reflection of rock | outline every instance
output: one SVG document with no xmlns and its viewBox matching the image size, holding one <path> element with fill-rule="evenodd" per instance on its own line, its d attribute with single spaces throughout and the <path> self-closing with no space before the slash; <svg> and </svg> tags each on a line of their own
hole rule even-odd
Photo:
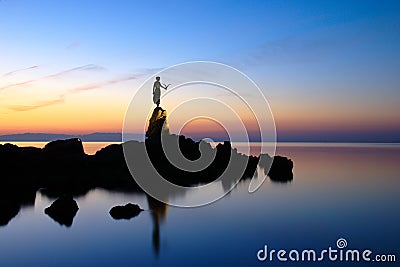
<svg viewBox="0 0 400 267">
<path fill-rule="evenodd" d="M 140 214 L 141 211 L 144 211 L 138 205 L 130 203 L 129 203 L 124 206 L 116 206 L 111 209 L 109 213 L 115 219 L 130 219 Z"/>
<path fill-rule="evenodd" d="M 146 194 L 147 198 L 148 204 L 151 211 L 153 224 L 153 232 L 152 236 L 153 250 L 156 255 L 158 255 L 160 250 L 160 223 L 162 223 L 165 218 L 167 214 L 168 209 L 168 205 Z"/>
<path fill-rule="evenodd" d="M 11 219 L 12 219 L 18 214 L 20 209 L 20 205 L 18 203 L 6 201 L 1 200 L 0 205 L 0 226 L 4 226 L 8 224 Z"/>
<path fill-rule="evenodd" d="M 14 218 L 19 212 L 21 207 L 26 206 L 33 206 L 35 202 L 36 194 L 36 190 L 33 188 L 18 188 L 6 187 L 0 189 L 0 226 L 4 226 L 8 224 L 10 220 Z"/>
<path fill-rule="evenodd" d="M 54 201 L 50 206 L 45 209 L 45 214 L 46 214 L 56 221 L 61 225 L 71 226 L 74 218 L 76 214 L 79 209 L 77 204 L 75 200 L 70 196 L 61 196 L 61 197 Z"/>
<path fill-rule="evenodd" d="M 29 206 L 34 204 L 35 200 L 37 185 L 37 177 L 35 173 L 38 169 L 37 162 L 41 161 L 41 148 L 26 147 L 22 148 L 15 145 L 5 144 L 0 146 L 0 222 L 0 226 L 5 226 L 17 215 L 21 207 L 25 205 Z"/>
</svg>

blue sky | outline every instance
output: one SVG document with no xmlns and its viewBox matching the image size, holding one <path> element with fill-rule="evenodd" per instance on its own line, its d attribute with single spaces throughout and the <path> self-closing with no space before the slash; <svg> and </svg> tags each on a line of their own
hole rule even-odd
<svg viewBox="0 0 400 267">
<path fill-rule="evenodd" d="M 361 134 L 376 140 L 391 140 L 400 134 L 400 2 L 396 1 L 138 1 L 22 1 L 2 0 L 0 4 L 0 88 L 13 84 L 24 84 L 0 90 L 0 115 L 4 124 L 0 129 L 0 133 L 33 131 L 70 132 L 81 133 L 77 123 L 69 125 L 65 130 L 60 126 L 49 128 L 44 124 L 36 128 L 28 122 L 37 117 L 54 124 L 55 120 L 45 118 L 47 114 L 59 114 L 72 121 L 66 114 L 73 109 L 96 111 L 108 108 L 113 110 L 105 124 L 110 127 L 99 127 L 100 121 L 83 131 L 120 131 L 125 109 L 132 94 L 142 81 L 161 68 L 191 60 L 207 60 L 225 63 L 243 71 L 259 85 L 268 99 L 275 117 L 279 135 L 289 139 L 297 136 L 323 136 L 334 130 L 338 139 Z M 104 83 L 100 90 L 64 97 L 68 86 L 81 86 Z M 72 69 L 55 82 L 46 77 Z M 109 85 L 107 81 L 120 79 L 122 83 Z M 40 107 L 31 111 L 18 107 L 23 107 Z M 134 74 L 135 79 L 124 79 Z M 88 65 L 93 67 L 75 70 Z M 36 82 L 23 83 L 32 80 Z"/>
</svg>

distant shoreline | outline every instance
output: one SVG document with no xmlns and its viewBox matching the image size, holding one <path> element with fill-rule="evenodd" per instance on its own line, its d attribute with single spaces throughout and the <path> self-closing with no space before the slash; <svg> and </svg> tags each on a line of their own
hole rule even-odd
<svg viewBox="0 0 400 267">
<path fill-rule="evenodd" d="M 49 142 L 57 140 L 61 140 L 74 138 L 78 138 L 85 142 L 122 142 L 122 133 L 103 133 L 97 132 L 95 133 L 80 135 L 57 134 L 39 133 L 28 133 L 18 134 L 0 135 L 0 142 Z M 344 143 L 371 144 L 399 144 L 400 140 L 384 141 L 380 140 L 364 139 L 353 140 L 353 139 L 334 140 L 326 139 L 325 140 L 321 139 L 308 140 L 304 139 L 297 139 L 289 140 L 285 138 L 281 139 L 278 137 L 277 143 L 337 143 L 335 144 Z M 144 134 L 129 134 L 129 140 L 144 141 Z M 222 142 L 226 140 L 217 138 L 213 140 L 216 142 Z M 244 141 L 239 141 L 231 140 L 231 142 L 246 142 Z M 256 143 L 260 141 L 254 140 L 249 141 Z M 194 140 L 198 140 L 196 138 L 192 138 Z"/>
<path fill-rule="evenodd" d="M 85 142 L 122 142 L 122 133 L 102 133 L 96 132 L 98 133 L 94 133 L 82 135 L 53 134 L 43 133 L 28 133 L 18 134 L 0 135 L 0 142 L 49 142 L 57 140 L 63 140 L 67 139 L 78 138 Z M 131 134 L 129 137 L 132 139 L 140 141 L 144 140 L 144 134 Z"/>
</svg>

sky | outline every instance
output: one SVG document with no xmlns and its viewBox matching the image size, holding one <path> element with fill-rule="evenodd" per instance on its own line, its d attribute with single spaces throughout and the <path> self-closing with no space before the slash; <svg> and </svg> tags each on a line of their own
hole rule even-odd
<svg viewBox="0 0 400 267">
<path fill-rule="evenodd" d="M 223 63 L 241 71 L 255 82 L 268 100 L 276 125 L 278 141 L 360 141 L 381 142 L 400 141 L 400 2 L 396 1 L 158 1 L 73 1 L 60 1 L 0 0 L 0 135 L 31 132 L 45 133 L 84 134 L 95 132 L 121 132 L 126 111 L 132 98 L 143 83 L 159 71 L 170 66 L 190 61 L 210 61 Z M 219 128 L 215 123 L 204 121 L 183 127 L 186 134 L 208 135 L 204 129 L 211 128 L 209 135 L 215 135 Z M 169 108 L 174 108 L 171 103 L 165 102 Z M 149 102 L 152 96 L 149 88 Z"/>
</svg>

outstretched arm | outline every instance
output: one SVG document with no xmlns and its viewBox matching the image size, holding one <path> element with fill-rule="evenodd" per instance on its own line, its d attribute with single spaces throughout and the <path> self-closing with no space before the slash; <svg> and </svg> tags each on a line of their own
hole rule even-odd
<svg viewBox="0 0 400 267">
<path fill-rule="evenodd" d="M 167 89 L 171 84 L 165 85 L 166 84 L 162 84 L 161 87 L 165 89 L 166 91 Z"/>
</svg>

